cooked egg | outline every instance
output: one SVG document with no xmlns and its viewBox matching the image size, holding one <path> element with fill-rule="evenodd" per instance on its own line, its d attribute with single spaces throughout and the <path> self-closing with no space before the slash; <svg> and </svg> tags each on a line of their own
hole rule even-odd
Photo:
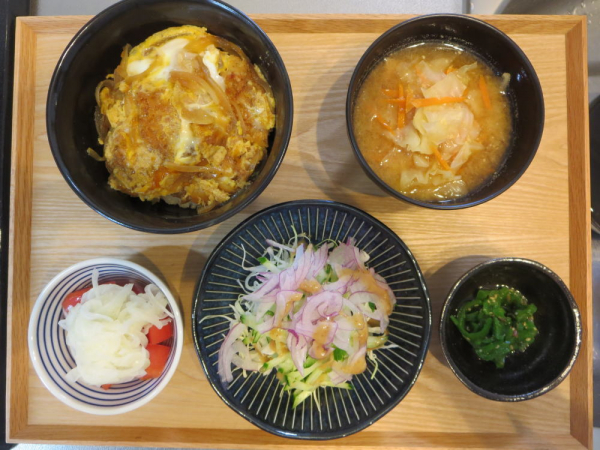
<svg viewBox="0 0 600 450">
<path fill-rule="evenodd" d="M 202 58 L 203 62 L 208 69 L 211 77 L 222 89 L 225 89 L 225 83 L 223 77 L 219 73 L 217 67 L 219 60 L 220 53 L 213 44 L 207 48 L 207 50 L 203 53 Z"/>
<path fill-rule="evenodd" d="M 270 89 L 259 69 L 251 63 L 241 49 L 230 42 L 207 33 L 205 28 L 183 26 L 167 29 L 153 35 L 137 46 L 123 53 L 122 62 L 110 76 L 98 86 L 97 95 L 100 115 L 107 124 L 108 132 L 102 134 L 103 127 L 98 127 L 110 176 L 109 185 L 113 188 L 144 200 L 154 201 L 162 199 L 170 203 L 206 211 L 227 200 L 246 184 L 257 166 L 266 154 L 269 133 L 273 128 L 275 103 Z"/>
</svg>

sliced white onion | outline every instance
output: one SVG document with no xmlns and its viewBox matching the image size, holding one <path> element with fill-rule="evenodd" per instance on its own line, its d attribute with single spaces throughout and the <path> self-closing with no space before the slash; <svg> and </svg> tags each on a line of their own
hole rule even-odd
<svg viewBox="0 0 600 450">
<path fill-rule="evenodd" d="M 115 384 L 127 382 L 143 377 L 150 363 L 149 354 L 145 347 L 148 343 L 146 332 L 153 324 L 159 328 L 170 322 L 172 316 L 167 307 L 168 301 L 162 292 L 155 286 L 146 286 L 145 292 L 136 295 L 132 290 L 133 285 L 120 286 L 116 284 L 99 284 L 97 271 L 92 272 L 92 289 L 83 294 L 81 302 L 71 307 L 63 320 L 59 321 L 59 326 L 66 330 L 66 341 L 77 366 L 68 372 L 66 378 L 72 382 L 80 380 L 91 385 Z"/>
<path fill-rule="evenodd" d="M 226 337 L 219 350 L 218 359 L 218 372 L 222 382 L 229 382 L 233 381 L 233 377 L 231 369 L 231 365 L 234 354 L 235 354 L 234 345 L 237 339 L 243 334 L 247 332 L 247 327 L 241 323 L 237 323 L 231 327 Z"/>
</svg>

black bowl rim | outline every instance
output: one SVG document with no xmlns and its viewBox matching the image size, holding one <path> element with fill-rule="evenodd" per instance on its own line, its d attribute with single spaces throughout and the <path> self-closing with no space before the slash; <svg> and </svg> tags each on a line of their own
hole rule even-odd
<svg viewBox="0 0 600 450">
<path fill-rule="evenodd" d="M 292 89 L 287 69 L 276 47 L 266 33 L 251 19 L 238 9 L 220 0 L 185 0 L 189 2 L 209 4 L 228 11 L 250 26 L 266 44 L 277 66 L 281 66 L 284 86 L 284 95 L 290 106 L 287 119 L 282 127 L 283 131 L 281 151 L 277 157 L 273 166 L 264 179 L 246 199 L 234 208 L 229 209 L 219 216 L 211 220 L 190 225 L 182 225 L 174 224 L 170 227 L 139 226 L 124 220 L 118 220 L 102 210 L 74 183 L 61 156 L 54 127 L 54 123 L 56 119 L 54 99 L 57 95 L 57 86 L 62 80 L 66 71 L 65 66 L 72 57 L 72 53 L 78 44 L 87 40 L 89 34 L 94 33 L 94 29 L 109 21 L 132 7 L 139 7 L 144 5 L 164 2 L 169 4 L 169 0 L 122 0 L 105 9 L 91 19 L 79 30 L 66 47 L 58 61 L 51 79 L 48 92 L 46 106 L 46 126 L 49 143 L 55 161 L 63 177 L 71 188 L 83 202 L 100 215 L 117 224 L 138 231 L 159 234 L 172 234 L 192 232 L 207 228 L 222 222 L 244 209 L 258 197 L 270 183 L 276 174 L 285 156 L 291 136 L 293 125 L 293 113 L 294 109 Z"/>
<path fill-rule="evenodd" d="M 507 402 L 515 402 L 527 400 L 543 395 L 558 386 L 567 376 L 573 367 L 579 354 L 582 341 L 582 328 L 580 311 L 570 291 L 560 277 L 545 265 L 533 260 L 516 257 L 505 257 L 492 259 L 477 265 L 460 277 L 449 292 L 442 309 L 439 326 L 440 340 L 442 351 L 454 375 L 469 389 L 476 394 L 491 400 Z M 563 293 L 562 300 L 566 301 L 569 305 L 576 332 L 575 343 L 569 362 L 557 378 L 546 385 L 534 391 L 522 394 L 510 395 L 499 394 L 482 388 L 468 379 L 455 362 L 450 354 L 445 335 L 446 327 L 449 323 L 448 318 L 451 308 L 452 301 L 457 290 L 473 275 L 488 267 L 506 263 L 524 265 L 533 270 L 539 271 L 550 277 Z"/>
<path fill-rule="evenodd" d="M 530 61 L 518 45 L 506 34 L 497 28 L 484 21 L 471 16 L 459 14 L 427 14 L 403 21 L 386 31 L 371 44 L 357 63 L 349 83 L 346 102 L 346 123 L 348 136 L 355 155 L 366 174 L 382 189 L 392 196 L 418 206 L 440 210 L 452 210 L 468 208 L 484 203 L 498 196 L 507 190 L 518 181 L 530 165 L 536 154 L 542 137 L 545 123 L 545 107 L 543 93 L 539 79 Z M 541 112 L 540 124 L 535 141 L 534 150 L 529 158 L 513 179 L 502 188 L 479 200 L 462 203 L 440 203 L 430 202 L 414 199 L 395 190 L 381 179 L 373 170 L 364 158 L 356 141 L 351 121 L 352 111 L 352 101 L 354 97 L 358 74 L 358 70 L 370 53 L 374 51 L 383 39 L 405 25 L 415 22 L 424 21 L 434 21 L 441 18 L 451 18 L 458 21 L 476 23 L 487 28 L 494 33 L 517 53 L 524 67 L 530 72 L 534 87 L 535 95 L 540 100 Z"/>
<path fill-rule="evenodd" d="M 381 221 L 368 213 L 348 204 L 329 200 L 315 199 L 295 200 L 272 205 L 253 214 L 238 225 L 225 236 L 213 250 L 205 264 L 194 290 L 191 325 L 193 342 L 197 355 L 207 379 L 212 388 L 225 404 L 241 416 L 257 427 L 277 436 L 301 440 L 320 441 L 342 438 L 356 433 L 368 427 L 380 419 L 398 405 L 410 391 L 416 382 L 420 374 L 426 358 L 432 334 L 432 308 L 428 288 L 423 274 L 412 252 L 397 234 Z M 423 288 L 424 299 L 426 304 L 426 325 L 428 329 L 423 335 L 423 345 L 419 352 L 419 362 L 414 375 L 408 384 L 405 392 L 393 403 L 377 412 L 370 419 L 359 423 L 346 432 L 332 432 L 316 433 L 305 435 L 299 435 L 281 430 L 275 426 L 265 425 L 255 420 L 253 416 L 238 410 L 221 392 L 216 386 L 209 373 L 205 359 L 200 348 L 199 338 L 196 328 L 197 317 L 200 301 L 200 288 L 207 274 L 206 268 L 211 266 L 217 255 L 230 237 L 246 226 L 254 218 L 277 209 L 294 205 L 301 206 L 326 206 L 344 209 L 356 213 L 376 222 L 382 228 L 398 238 L 398 242 L 405 252 L 407 256 L 414 265 L 418 277 L 418 281 Z"/>
</svg>

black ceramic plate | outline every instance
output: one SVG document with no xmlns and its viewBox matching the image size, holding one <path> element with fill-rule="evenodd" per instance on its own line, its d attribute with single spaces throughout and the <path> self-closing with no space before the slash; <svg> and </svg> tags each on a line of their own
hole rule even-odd
<svg viewBox="0 0 600 450">
<path fill-rule="evenodd" d="M 281 436 L 302 439 L 330 439 L 346 436 L 369 426 L 388 412 L 401 401 L 414 384 L 423 364 L 430 337 L 431 311 L 427 289 L 417 263 L 406 245 L 386 226 L 371 216 L 353 207 L 335 202 L 316 200 L 307 200 L 279 204 L 259 212 L 248 219 L 223 239 L 210 256 L 196 288 L 192 318 L 192 325 L 195 344 L 202 366 L 212 386 L 225 403 L 249 421 L 267 431 Z M 251 372 L 244 378 L 240 369 L 233 370 L 234 380 L 228 388 L 222 384 L 217 373 L 218 350 L 229 328 L 229 322 L 223 318 L 211 318 L 199 323 L 202 317 L 208 315 L 233 315 L 230 307 L 242 292 L 236 280 L 243 280 L 247 274 L 242 267 L 242 251 L 246 250 L 247 264 L 258 265 L 256 259 L 264 252 L 266 238 L 286 243 L 292 236 L 292 226 L 299 232 L 305 232 L 316 244 L 325 239 L 344 241 L 353 236 L 356 245 L 370 254 L 371 258 L 366 264 L 384 277 L 396 295 L 397 302 L 390 319 L 390 341 L 397 344 L 398 348 L 376 351 L 379 367 L 375 373 L 373 364 L 369 359 L 367 371 L 352 378 L 353 391 L 321 387 L 318 405 L 312 397 L 293 410 L 291 406 L 291 396 L 283 390 L 273 371 L 268 375 Z"/>
</svg>

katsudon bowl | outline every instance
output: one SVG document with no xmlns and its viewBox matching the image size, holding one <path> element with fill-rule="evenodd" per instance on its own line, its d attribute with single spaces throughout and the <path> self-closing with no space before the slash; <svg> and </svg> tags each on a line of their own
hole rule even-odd
<svg viewBox="0 0 600 450">
<path fill-rule="evenodd" d="M 256 199 L 273 178 L 283 159 L 291 134 L 293 110 L 291 86 L 285 66 L 276 48 L 259 26 L 241 12 L 225 3 L 215 0 L 123 0 L 94 17 L 75 36 L 67 46 L 59 60 L 52 78 L 47 99 L 47 130 L 50 146 L 57 165 L 66 181 L 83 202 L 103 216 L 120 225 L 140 231 L 156 233 L 178 233 L 194 231 L 214 225 L 234 215 Z M 194 208 L 188 209 L 160 201 L 156 202 L 144 201 L 113 189 L 108 185 L 109 173 L 105 164 L 88 155 L 88 147 L 101 155 L 103 149 L 99 142 L 94 117 L 96 105 L 95 92 L 97 85 L 116 69 L 120 62 L 125 45 L 136 46 L 155 33 L 170 27 L 184 25 L 205 26 L 210 34 L 223 38 L 240 47 L 254 65 L 258 66 L 271 88 L 275 102 L 275 126 L 269 136 L 266 156 L 257 166 L 245 187 L 233 194 L 230 199 L 211 210 L 200 214 Z"/>
</svg>

